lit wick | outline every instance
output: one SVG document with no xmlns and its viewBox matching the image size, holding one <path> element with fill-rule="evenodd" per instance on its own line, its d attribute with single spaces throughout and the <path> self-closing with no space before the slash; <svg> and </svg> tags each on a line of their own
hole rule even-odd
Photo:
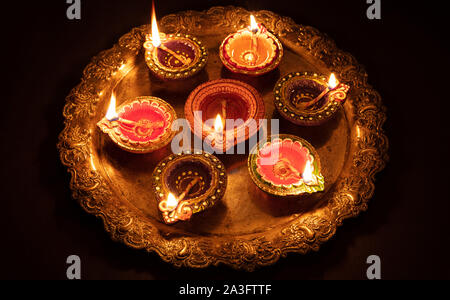
<svg viewBox="0 0 450 300">
<path fill-rule="evenodd" d="M 225 133 L 224 128 L 225 127 L 224 122 L 221 116 L 218 114 L 215 120 L 214 125 L 214 129 L 216 133 L 217 136 L 215 140 L 214 141 L 215 144 L 221 144 L 224 140 Z M 222 110 L 223 108 L 225 106 L 222 106 Z M 214 146 L 213 144 L 212 146 Z"/>
<path fill-rule="evenodd" d="M 307 108 L 309 108 L 316 104 L 318 102 L 326 95 L 331 91 L 335 89 L 339 84 L 339 83 L 334 74 L 335 73 L 332 73 L 329 79 L 327 88 L 325 88 L 323 92 L 312 101 L 308 103 Z"/>
<path fill-rule="evenodd" d="M 190 192 L 193 187 L 201 180 L 201 177 L 196 176 L 191 182 L 190 182 L 183 192 L 179 197 L 175 197 L 175 195 L 171 193 L 169 193 L 167 200 L 160 203 L 159 206 L 160 211 L 165 212 L 170 212 L 169 218 L 174 218 L 175 216 L 176 211 L 180 204 L 186 197 Z"/>
<path fill-rule="evenodd" d="M 111 99 L 109 107 L 106 115 L 106 119 L 111 122 L 116 122 L 124 124 L 131 126 L 131 129 L 123 128 L 130 131 L 135 133 L 139 136 L 151 136 L 154 130 L 157 128 L 163 127 L 164 123 L 160 121 L 158 122 L 152 122 L 146 119 L 142 119 L 137 122 L 119 117 L 119 116 L 116 110 L 116 97 L 113 92 Z"/>
<path fill-rule="evenodd" d="M 251 51 L 247 53 L 244 57 L 245 60 L 250 64 L 254 64 L 257 58 L 257 54 L 258 40 L 257 38 L 259 33 L 259 28 L 254 16 L 252 14 L 250 17 L 250 25 L 249 29 L 251 33 Z"/>
<path fill-rule="evenodd" d="M 305 184 L 310 185 L 314 182 L 313 169 L 310 160 L 308 159 L 305 166 L 303 173 L 299 172 L 292 164 L 288 159 L 284 158 L 280 158 L 280 160 L 274 165 L 273 170 L 275 174 L 282 179 L 285 180 L 293 177 L 297 179 L 303 179 Z"/>
<path fill-rule="evenodd" d="M 168 53 L 174 57 L 178 60 L 184 65 L 187 65 L 191 63 L 191 59 L 178 54 L 172 50 L 168 48 L 162 43 L 157 23 L 155 10 L 154 1 L 152 1 L 152 29 L 151 27 L 152 33 L 151 37 L 152 39 L 152 43 L 154 47 L 162 50 Z"/>
<path fill-rule="evenodd" d="M 251 26 L 250 24 L 250 29 L 252 33 L 252 51 L 255 52 L 256 52 L 257 46 L 257 36 L 259 32 L 258 24 L 257 23 L 254 16 L 252 14 L 250 17 Z"/>
<path fill-rule="evenodd" d="M 305 184 L 310 185 L 314 184 L 313 168 L 311 163 L 310 160 L 307 160 L 306 165 L 304 171 L 302 175 L 303 181 L 304 179 Z"/>
</svg>

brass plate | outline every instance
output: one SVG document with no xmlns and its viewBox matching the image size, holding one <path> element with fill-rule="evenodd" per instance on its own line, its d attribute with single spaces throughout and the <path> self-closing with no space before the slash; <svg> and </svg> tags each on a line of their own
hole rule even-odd
<svg viewBox="0 0 450 300">
<path fill-rule="evenodd" d="M 344 219 L 355 216 L 367 208 L 367 204 L 374 192 L 374 176 L 386 165 L 388 141 L 381 128 L 386 118 L 380 95 L 367 83 L 367 74 L 352 56 L 338 49 L 333 41 L 313 28 L 295 24 L 291 19 L 266 11 L 253 12 L 257 19 L 280 38 L 285 50 L 279 69 L 259 78 L 248 78 L 232 74 L 224 69 L 219 57 L 219 48 L 223 39 L 230 33 L 248 25 L 250 12 L 241 8 L 227 7 L 215 7 L 205 12 L 185 12 L 164 17 L 160 22 L 162 31 L 166 33 L 182 32 L 195 35 L 206 45 L 211 56 L 204 71 L 184 82 L 162 82 L 151 75 L 144 58 L 143 45 L 148 25 L 136 28 L 122 37 L 114 47 L 99 54 L 85 69 L 81 83 L 71 91 L 64 109 L 65 128 L 61 134 L 58 146 L 62 162 L 72 175 L 71 186 L 74 196 L 86 211 L 102 219 L 106 230 L 113 239 L 134 248 L 157 252 L 164 261 L 180 266 L 199 268 L 223 263 L 237 269 L 253 270 L 258 266 L 270 265 L 291 252 L 305 253 L 311 250 L 318 250 L 320 245 L 331 238 Z M 121 150 L 95 126 L 104 116 L 114 88 L 120 106 L 122 100 L 145 95 L 160 97 L 172 105 L 179 117 L 184 117 L 184 104 L 189 94 L 196 86 L 207 81 L 225 77 L 243 80 L 257 88 L 264 98 L 267 118 L 280 118 L 273 104 L 273 87 L 280 77 L 292 71 L 308 71 L 326 74 L 334 71 L 341 80 L 352 87 L 348 100 L 334 119 L 318 127 L 299 127 L 284 119 L 280 119 L 281 133 L 299 136 L 310 142 L 319 153 L 326 184 L 326 191 L 301 199 L 275 199 L 261 191 L 252 181 L 248 173 L 246 155 L 218 156 L 228 169 L 228 187 L 223 200 L 191 221 L 169 226 L 160 221 L 156 201 L 151 190 L 152 172 L 157 163 L 170 154 L 169 146 L 148 155 L 137 155 Z"/>
</svg>

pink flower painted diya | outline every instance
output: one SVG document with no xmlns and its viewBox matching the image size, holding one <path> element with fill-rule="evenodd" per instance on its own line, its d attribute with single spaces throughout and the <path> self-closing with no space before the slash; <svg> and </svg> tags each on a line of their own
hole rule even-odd
<svg viewBox="0 0 450 300">
<path fill-rule="evenodd" d="M 264 118 L 265 112 L 264 102 L 257 90 L 245 83 L 235 80 L 221 79 L 208 82 L 196 88 L 190 95 L 185 105 L 185 115 L 193 132 L 207 142 L 214 148 L 225 152 L 239 143 L 244 142 L 258 132 L 260 124 L 259 120 Z M 231 120 L 234 126 L 229 126 Z"/>
<path fill-rule="evenodd" d="M 171 129 L 172 124 L 177 117 L 173 108 L 167 103 L 161 99 L 154 97 L 139 97 L 122 105 L 116 110 L 116 99 L 113 94 L 107 116 L 97 124 L 102 131 L 110 136 L 111 140 L 124 150 L 134 153 L 148 153 L 159 149 L 167 145 L 172 139 L 175 133 Z"/>
<path fill-rule="evenodd" d="M 275 106 L 283 117 L 295 124 L 307 126 L 313 126 L 322 124 L 333 117 L 346 101 L 348 92 L 350 87 L 345 84 L 339 83 L 333 73 L 328 80 L 325 76 L 306 72 L 303 73 L 298 72 L 288 74 L 279 80 L 274 89 L 274 102 Z"/>
<path fill-rule="evenodd" d="M 219 51 L 220 57 L 225 67 L 235 73 L 257 76 L 265 74 L 275 69 L 279 64 L 283 56 L 283 47 L 280 41 L 261 24 L 257 24 L 253 16 L 251 16 L 251 25 L 247 28 L 238 31 L 226 37 L 221 46 Z"/>
<path fill-rule="evenodd" d="M 253 149 L 248 160 L 248 166 L 251 177 L 257 186 L 264 191 L 270 194 L 278 196 L 293 196 L 307 193 L 311 194 L 324 190 L 324 178 L 321 174 L 320 160 L 317 152 L 308 142 L 298 137 L 290 135 L 281 135 L 272 137 L 270 142 L 262 142 Z"/>
<path fill-rule="evenodd" d="M 227 185 L 227 176 L 225 168 L 221 161 L 214 156 L 207 153 L 199 152 L 195 154 L 186 154 L 180 155 L 174 154 L 161 161 L 155 169 L 153 175 L 153 191 L 158 202 L 158 207 L 163 219 L 166 224 L 173 224 L 182 221 L 188 221 L 195 214 L 203 211 L 211 207 L 224 196 Z"/>
<path fill-rule="evenodd" d="M 155 13 L 153 6 L 152 23 L 152 35 L 148 34 L 144 43 L 145 55 L 145 60 L 150 70 L 157 76 L 163 79 L 181 79 L 193 76 L 202 70 L 206 66 L 208 55 L 207 50 L 197 38 L 186 34 L 177 33 L 167 35 L 159 32 L 157 25 Z"/>
</svg>

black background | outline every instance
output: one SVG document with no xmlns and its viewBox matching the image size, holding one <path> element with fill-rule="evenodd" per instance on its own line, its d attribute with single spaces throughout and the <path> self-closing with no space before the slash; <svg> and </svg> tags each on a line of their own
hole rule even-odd
<svg viewBox="0 0 450 300">
<path fill-rule="evenodd" d="M 384 279 L 450 279 L 449 235 L 448 164 L 449 145 L 447 127 L 449 100 L 446 78 L 450 74 L 446 13 L 443 1 L 427 5 L 414 1 L 382 1 L 382 20 L 369 21 L 366 16 L 367 0 L 337 1 L 286 1 L 282 0 L 260 1 L 177 1 L 171 0 L 157 1 L 158 16 L 189 9 L 203 10 L 216 5 L 236 5 L 252 10 L 266 9 L 293 18 L 297 23 L 314 26 L 335 40 L 340 48 L 352 53 L 367 68 L 370 83 L 381 93 L 388 112 L 388 120 L 385 126 L 390 142 L 390 162 L 387 168 L 377 176 L 376 190 L 368 211 L 355 219 L 348 220 L 332 240 L 323 245 L 319 252 L 304 256 L 292 254 L 271 267 L 263 268 L 251 273 L 235 271 L 225 267 L 214 267 L 203 270 L 177 269 L 161 261 L 157 255 L 130 249 L 121 244 L 112 242 L 97 219 L 85 213 L 71 197 L 68 174 L 60 162 L 56 148 L 57 137 L 63 126 L 62 111 L 65 97 L 80 80 L 83 69 L 94 55 L 111 46 L 132 28 L 149 22 L 151 1 L 130 1 L 82 0 L 82 19 L 71 21 L 66 18 L 67 5 L 64 0 L 51 1 L 20 1 L 12 7 L 2 5 L 3 56 L 1 138 L 1 196 L 2 222 L 0 268 L 0 279 L 66 279 L 66 257 L 75 253 L 82 258 L 82 279 L 365 279 L 367 256 L 377 254 L 382 259 L 382 275 Z"/>
</svg>

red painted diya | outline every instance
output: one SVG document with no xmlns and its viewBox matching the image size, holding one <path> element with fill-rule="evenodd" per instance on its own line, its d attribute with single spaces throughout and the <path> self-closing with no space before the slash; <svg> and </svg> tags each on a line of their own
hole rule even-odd
<svg viewBox="0 0 450 300">
<path fill-rule="evenodd" d="M 134 153 L 148 153 L 159 149 L 167 145 L 172 139 L 175 133 L 171 129 L 173 121 L 177 118 L 174 109 L 167 103 L 161 99 L 154 97 L 139 97 L 122 105 L 116 110 L 116 100 L 113 94 L 107 116 L 97 124 L 102 131 L 110 136 L 111 140 L 124 150 Z"/>
<path fill-rule="evenodd" d="M 219 159 L 208 153 L 199 152 L 195 154 L 188 154 L 180 155 L 174 154 L 161 161 L 155 169 L 153 175 L 153 189 L 158 203 L 158 207 L 163 219 L 166 224 L 173 224 L 179 221 L 188 221 L 195 214 L 203 211 L 211 207 L 224 196 L 227 184 L 227 177 L 225 167 Z"/>
<path fill-rule="evenodd" d="M 295 124 L 307 126 L 313 126 L 322 124 L 333 117 L 346 101 L 350 86 L 338 82 L 333 73 L 328 80 L 325 76 L 307 72 L 301 73 L 297 72 L 288 74 L 279 80 L 274 89 L 274 100 L 275 106 L 283 117 Z"/>
<path fill-rule="evenodd" d="M 321 174 L 321 169 L 319 157 L 315 149 L 306 141 L 298 137 L 290 135 L 278 135 L 271 138 L 271 142 L 262 142 L 253 149 L 248 160 L 248 166 L 251 177 L 257 186 L 264 191 L 273 195 L 280 196 L 290 196 L 299 195 L 307 193 L 311 194 L 324 190 L 324 178 Z"/>
<path fill-rule="evenodd" d="M 251 15 L 252 25 L 226 37 L 220 48 L 220 57 L 225 67 L 235 73 L 257 76 L 265 74 L 275 69 L 279 64 L 283 56 L 283 48 L 281 42 L 261 24 L 257 24 Z"/>
<path fill-rule="evenodd" d="M 209 142 L 214 149 L 225 152 L 239 143 L 244 142 L 259 131 L 260 120 L 264 118 L 265 110 L 263 99 L 255 89 L 249 85 L 236 80 L 221 79 L 208 82 L 196 88 L 189 96 L 185 106 L 185 115 L 190 124 L 191 130 L 205 141 Z"/>
</svg>

